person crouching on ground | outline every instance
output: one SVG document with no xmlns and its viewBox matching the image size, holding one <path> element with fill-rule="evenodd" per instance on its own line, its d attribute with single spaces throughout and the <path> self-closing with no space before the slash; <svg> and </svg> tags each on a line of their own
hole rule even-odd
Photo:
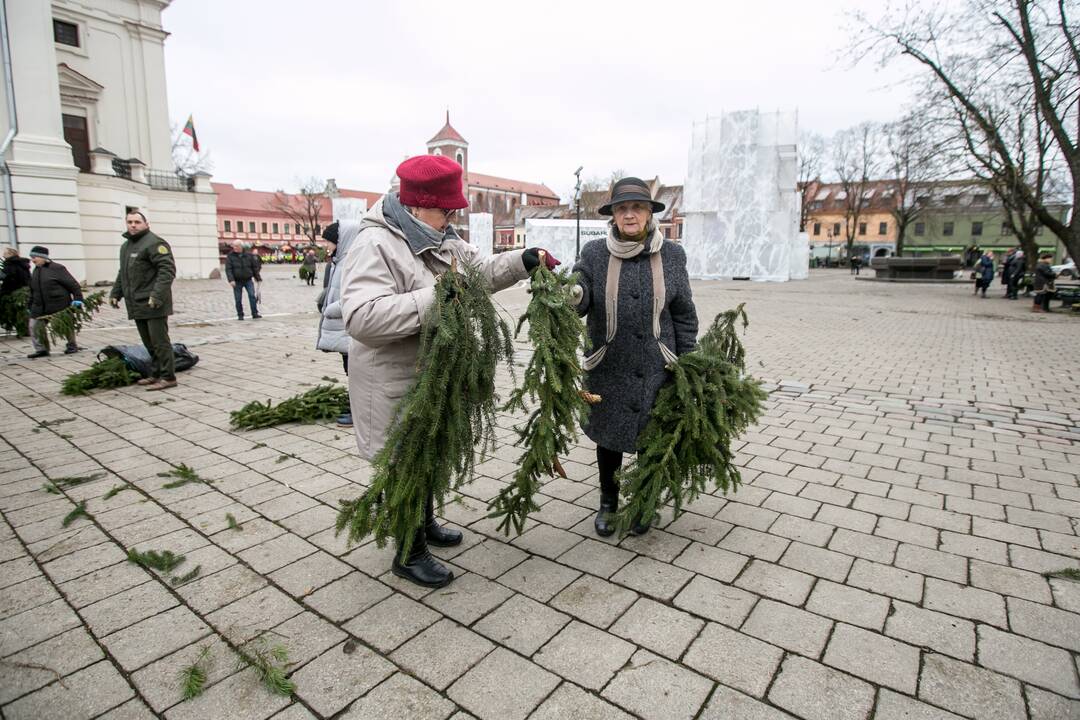
<svg viewBox="0 0 1080 720">
<path fill-rule="evenodd" d="M 152 375 L 136 382 L 152 392 L 177 386 L 175 371 L 175 358 L 168 330 L 168 316 L 173 313 L 171 286 L 176 274 L 175 262 L 168 243 L 150 231 L 148 222 L 143 212 L 133 211 L 124 217 L 127 228 L 120 251 L 118 274 L 110 294 L 110 305 L 118 309 L 121 298 L 124 302 L 128 318 L 134 320 L 141 339 L 152 359 Z"/>
<path fill-rule="evenodd" d="M 609 201 L 598 210 L 601 215 L 611 216 L 607 240 L 595 239 L 586 244 L 573 271 L 581 274 L 574 292 L 578 313 L 587 317 L 588 335 L 593 351 L 584 361 L 586 388 L 603 399 L 591 408 L 582 430 L 595 442 L 600 486 L 600 503 L 594 524 L 598 536 L 609 536 L 614 532 L 613 515 L 618 509 L 619 485 L 615 478 L 625 453 L 635 453 L 638 436 L 646 427 L 657 393 L 667 377 L 667 365 L 696 346 L 698 323 L 686 266 L 686 253 L 678 243 L 666 242 L 652 214 L 664 210 L 665 204 L 653 200 L 645 182 L 632 176 L 618 181 L 612 188 Z M 635 522 L 630 532 L 640 535 L 649 527 Z"/>
<path fill-rule="evenodd" d="M 349 374 L 349 358 L 350 338 L 346 330 L 342 316 L 341 293 L 341 282 L 343 261 L 360 230 L 360 222 L 342 221 L 333 225 L 334 250 L 324 276 L 326 286 L 318 304 L 321 314 L 317 340 L 317 349 L 327 352 L 337 352 L 341 354 L 345 375 Z M 353 427 L 351 412 L 338 416 L 337 425 L 343 427 Z"/>
<path fill-rule="evenodd" d="M 244 320 L 243 301 L 243 293 L 246 289 L 253 319 L 260 319 L 255 288 L 255 282 L 261 282 L 261 261 L 252 253 L 247 253 L 240 242 L 233 242 L 231 248 L 231 252 L 227 255 L 225 265 L 227 279 L 233 290 L 238 321 Z"/>
<path fill-rule="evenodd" d="M 349 394 L 359 455 L 372 460 L 385 443 L 400 401 L 414 381 L 422 324 L 434 304 L 434 288 L 437 276 L 451 270 L 451 262 L 475 264 L 495 292 L 524 279 L 540 263 L 539 248 L 507 252 L 485 258 L 459 237 L 449 221 L 456 211 L 469 206 L 462 192 L 462 167 L 446 156 L 428 155 L 410 158 L 396 168 L 401 191 L 386 193 L 362 219 L 358 236 L 343 259 L 341 286 L 342 316 L 351 341 L 349 359 Z M 453 573 L 431 556 L 427 545 L 452 546 L 462 542 L 462 532 L 441 528 L 434 517 L 433 496 L 427 496 L 425 525 L 418 531 L 405 562 L 395 553 L 391 572 L 423 587 L 443 587 L 453 579 Z M 546 264 L 551 268 L 559 262 L 545 253 Z"/>
<path fill-rule="evenodd" d="M 81 306 L 83 301 L 80 285 L 63 265 L 50 260 L 48 247 L 36 246 L 30 250 L 30 261 L 35 266 L 30 279 L 29 324 L 29 332 L 34 352 L 26 357 L 33 359 L 50 355 L 47 327 L 39 327 L 40 323 L 47 322 L 47 317 L 70 306 Z M 64 353 L 71 354 L 79 351 L 73 329 L 66 339 L 67 343 Z"/>
<path fill-rule="evenodd" d="M 1051 312 L 1050 303 L 1055 291 L 1054 284 L 1057 275 L 1051 268 L 1053 257 L 1052 253 L 1042 253 L 1039 257 L 1034 273 L 1034 288 L 1035 294 L 1032 312 Z"/>
</svg>

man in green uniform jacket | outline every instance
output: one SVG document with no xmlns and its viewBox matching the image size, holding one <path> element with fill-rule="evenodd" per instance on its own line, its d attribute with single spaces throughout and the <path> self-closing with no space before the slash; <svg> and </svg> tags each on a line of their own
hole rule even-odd
<svg viewBox="0 0 1080 720">
<path fill-rule="evenodd" d="M 120 250 L 118 274 L 110 295 L 110 305 L 119 308 L 119 300 L 124 299 L 129 319 L 134 319 L 141 338 L 153 361 L 153 376 L 139 380 L 138 384 L 147 386 L 146 390 L 162 390 L 176 386 L 174 353 L 168 331 L 168 317 L 173 311 L 171 288 L 176 273 L 175 262 L 168 243 L 151 232 L 145 216 L 137 210 L 126 215 L 127 232 L 122 236 L 126 239 Z"/>
</svg>

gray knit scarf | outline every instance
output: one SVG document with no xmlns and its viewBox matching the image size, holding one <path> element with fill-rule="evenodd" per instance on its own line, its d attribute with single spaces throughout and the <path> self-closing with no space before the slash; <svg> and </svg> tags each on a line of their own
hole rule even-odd
<svg viewBox="0 0 1080 720">
<path fill-rule="evenodd" d="M 383 200 L 383 214 L 389 224 L 403 232 L 414 255 L 418 255 L 422 252 L 439 248 L 444 241 L 459 238 L 452 226 L 448 224 L 444 231 L 440 231 L 416 218 L 409 211 L 401 202 L 397 193 L 388 193 Z"/>
<path fill-rule="evenodd" d="M 609 230 L 606 244 L 609 251 L 613 256 L 623 259 L 628 259 L 636 256 L 644 250 L 648 255 L 659 251 L 664 241 L 663 234 L 651 218 L 646 227 L 645 234 L 647 241 L 635 241 L 623 239 L 620 234 L 614 221 L 609 221 Z"/>
</svg>

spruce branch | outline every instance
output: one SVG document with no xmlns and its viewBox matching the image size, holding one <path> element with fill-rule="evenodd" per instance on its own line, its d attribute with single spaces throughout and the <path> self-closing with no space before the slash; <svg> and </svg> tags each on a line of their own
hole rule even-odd
<svg viewBox="0 0 1080 720">
<path fill-rule="evenodd" d="M 65 341 L 69 337 L 79 332 L 85 324 L 90 321 L 105 303 L 105 292 L 97 292 L 84 297 L 81 306 L 69 306 L 55 313 L 39 317 L 35 327 L 37 340 L 43 344 L 48 344 L 50 335 L 54 342 Z"/>
<path fill-rule="evenodd" d="M 552 272 L 542 263 L 532 272 L 530 288 L 531 299 L 517 326 L 516 333 L 528 322 L 528 337 L 534 351 L 524 373 L 521 385 L 514 390 L 502 408 L 503 412 L 530 412 L 524 424 L 517 427 L 518 444 L 525 447 L 512 482 L 500 491 L 488 506 L 489 518 L 501 518 L 498 529 L 508 536 L 512 528 L 518 536 L 522 533 L 529 514 L 539 509 L 534 499 L 542 476 L 567 476 L 557 456 L 568 452 L 570 444 L 577 438 L 576 428 L 587 414 L 588 400 L 581 386 L 581 369 L 577 357 L 586 330 L 569 294 L 576 285 L 578 276 Z"/>
<path fill-rule="evenodd" d="M 275 406 L 269 402 L 252 401 L 230 415 L 230 422 L 234 428 L 249 429 L 265 428 L 292 422 L 303 423 L 312 423 L 322 420 L 333 419 L 349 411 L 349 398 L 347 388 L 339 386 L 319 385 L 313 389 L 285 400 Z"/>
<path fill-rule="evenodd" d="M 238 522 L 235 516 L 231 513 L 226 513 L 227 528 L 237 531 L 242 531 L 243 529 L 241 525 Z"/>
<path fill-rule="evenodd" d="M 234 649 L 238 658 L 237 667 L 238 671 L 248 666 L 255 671 L 261 681 L 271 692 L 288 697 L 295 691 L 295 683 L 287 678 L 288 650 L 282 645 L 271 645 L 266 641 L 265 636 L 261 635 Z"/>
<path fill-rule="evenodd" d="M 145 568 L 157 570 L 164 573 L 169 573 L 186 560 L 185 555 L 177 555 L 170 550 L 159 551 L 151 550 L 140 552 L 129 548 L 127 555 L 128 561 L 140 565 Z"/>
<path fill-rule="evenodd" d="M 1080 569 L 1074 568 L 1064 568 L 1044 573 L 1044 577 L 1049 578 L 1057 578 L 1080 582 Z"/>
<path fill-rule="evenodd" d="M 358 499 L 342 502 L 335 527 L 338 533 L 346 532 L 349 545 L 371 534 L 380 548 L 391 538 L 398 540 L 401 557 L 407 557 L 416 533 L 424 521 L 426 496 L 431 493 L 441 509 L 447 495 L 471 478 L 476 453 L 493 449 L 496 405 L 495 376 L 498 363 L 511 360 L 513 349 L 510 331 L 493 306 L 486 281 L 475 267 L 455 265 L 436 280 L 434 305 L 426 317 L 421 330 L 417 377 L 401 401 L 384 446 L 373 461 L 374 472 L 369 489 Z"/>
<path fill-rule="evenodd" d="M 92 364 L 88 369 L 71 375 L 64 379 L 61 389 L 62 394 L 72 396 L 86 395 L 92 390 L 125 387 L 134 383 L 140 378 L 139 373 L 135 372 L 128 367 L 122 358 L 114 357 L 100 360 Z"/>
<path fill-rule="evenodd" d="M 9 294 L 0 296 L 0 326 L 7 332 L 15 332 L 18 339 L 29 335 L 29 308 L 30 294 L 29 287 L 23 287 Z"/>
<path fill-rule="evenodd" d="M 126 484 L 113 486 L 107 493 L 105 493 L 102 497 L 103 500 L 108 500 L 125 490 L 129 490 L 131 488 Z"/>
<path fill-rule="evenodd" d="M 203 647 L 194 662 L 180 670 L 179 674 L 181 683 L 181 693 L 183 700 L 189 700 L 199 695 L 203 692 L 213 660 L 210 654 L 211 646 L 207 645 Z"/>
<path fill-rule="evenodd" d="M 93 516 L 86 511 L 86 500 L 79 502 L 74 509 L 65 516 L 62 521 L 62 527 L 67 527 L 80 517 L 84 517 L 92 520 Z"/>
<path fill-rule="evenodd" d="M 173 576 L 170 580 L 170 584 L 175 587 L 183 585 L 198 577 L 201 571 L 201 565 L 196 565 L 193 569 L 181 576 Z"/>
<path fill-rule="evenodd" d="M 201 478 L 194 470 L 183 463 L 171 470 L 163 472 L 157 473 L 157 477 L 175 477 L 177 479 L 162 486 L 163 489 L 173 489 L 178 488 L 190 483 L 202 483 L 211 484 L 210 482 Z"/>
<path fill-rule="evenodd" d="M 707 491 L 710 483 L 725 493 L 738 487 L 741 479 L 731 448 L 732 442 L 760 416 L 767 395 L 745 369 L 746 353 L 738 335 L 739 320 L 744 330 L 748 323 L 744 304 L 719 314 L 694 350 L 683 355 L 668 366 L 670 376 L 658 392 L 647 426 L 638 439 L 638 450 L 634 462 L 619 471 L 620 488 L 625 501 L 616 516 L 617 527 L 623 534 L 635 523 L 652 524 L 663 505 L 671 503 L 676 517 L 682 513 L 683 506 Z"/>
</svg>

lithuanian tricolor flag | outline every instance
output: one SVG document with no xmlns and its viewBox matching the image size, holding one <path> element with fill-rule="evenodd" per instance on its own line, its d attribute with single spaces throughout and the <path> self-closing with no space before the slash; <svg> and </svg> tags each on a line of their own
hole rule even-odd
<svg viewBox="0 0 1080 720">
<path fill-rule="evenodd" d="M 192 139 L 192 147 L 197 153 L 200 150 L 193 122 L 193 116 L 190 114 L 182 131 L 183 134 L 189 135 Z"/>
</svg>

